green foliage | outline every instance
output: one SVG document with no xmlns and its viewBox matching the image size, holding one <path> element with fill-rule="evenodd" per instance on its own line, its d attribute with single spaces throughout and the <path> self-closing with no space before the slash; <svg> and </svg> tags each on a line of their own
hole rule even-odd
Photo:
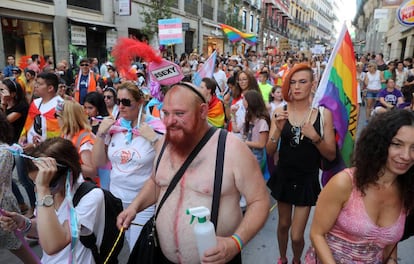
<svg viewBox="0 0 414 264">
<path fill-rule="evenodd" d="M 171 8 L 173 4 L 177 0 L 150 0 L 149 8 L 145 8 L 142 14 L 144 17 L 145 26 L 142 30 L 145 35 L 151 40 L 154 35 L 158 35 L 158 19 L 166 19 L 171 18 Z"/>
<path fill-rule="evenodd" d="M 243 25 L 240 14 L 240 10 L 241 6 L 242 5 L 241 0 L 227 0 L 227 9 L 226 24 L 235 28 L 241 30 Z M 238 42 L 234 43 L 229 42 L 231 46 L 238 46 Z M 227 36 L 224 38 L 228 40 Z"/>
<path fill-rule="evenodd" d="M 227 9 L 226 24 L 235 28 L 240 29 L 242 28 L 242 22 L 241 17 L 239 11 L 240 13 L 241 4 L 241 0 L 227 0 Z"/>
</svg>

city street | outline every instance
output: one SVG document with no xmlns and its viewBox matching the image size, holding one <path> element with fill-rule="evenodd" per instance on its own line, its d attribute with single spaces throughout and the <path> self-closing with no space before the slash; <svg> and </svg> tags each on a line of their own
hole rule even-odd
<svg viewBox="0 0 414 264">
<path fill-rule="evenodd" d="M 270 214 L 264 227 L 244 249 L 242 253 L 243 259 L 243 263 L 248 264 L 271 264 L 276 263 L 279 256 L 278 249 L 278 245 L 276 235 L 276 230 L 278 219 L 278 213 L 276 207 Z M 412 264 L 414 257 L 414 237 L 411 238 L 399 244 L 398 251 L 398 264 Z M 12 254 L 8 251 L 0 248 L 0 257 L 1 263 L 16 264 L 21 262 Z M 304 254 L 305 254 L 310 245 L 309 234 L 310 224 L 309 224 L 313 216 L 313 209 L 305 233 L 305 247 Z M 119 258 L 121 264 L 126 263 L 128 256 L 128 247 L 126 242 Z M 365 123 L 365 109 L 361 108 L 360 114 L 359 127 L 358 131 L 360 132 Z M 40 246 L 36 245 L 31 247 L 39 256 L 41 253 Z M 288 259 L 292 259 L 292 252 L 289 244 L 288 249 Z M 276 203 L 272 198 L 272 205 Z"/>
</svg>

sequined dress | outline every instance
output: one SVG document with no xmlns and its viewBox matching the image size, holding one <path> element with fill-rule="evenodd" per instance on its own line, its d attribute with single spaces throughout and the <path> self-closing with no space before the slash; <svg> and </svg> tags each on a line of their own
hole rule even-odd
<svg viewBox="0 0 414 264">
<path fill-rule="evenodd" d="M 371 219 L 367 213 L 362 197 L 362 193 L 355 187 L 355 183 L 353 181 L 353 189 L 348 201 L 338 216 L 337 220 L 333 227 L 326 236 L 327 243 L 330 248 L 336 263 L 359 264 L 371 263 L 378 264 L 382 264 L 383 254 L 383 250 L 385 246 L 394 244 L 398 242 L 402 236 L 404 229 L 406 214 L 405 210 L 402 210 L 396 222 L 389 226 L 385 227 L 377 226 Z M 306 254 L 305 263 L 321 263 L 315 260 L 315 250 L 311 247 Z M 354 169 L 347 169 L 345 170 L 353 180 Z"/>
</svg>

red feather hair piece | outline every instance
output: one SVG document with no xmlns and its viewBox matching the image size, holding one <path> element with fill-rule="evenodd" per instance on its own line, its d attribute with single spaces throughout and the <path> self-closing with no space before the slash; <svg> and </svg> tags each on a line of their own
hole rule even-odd
<svg viewBox="0 0 414 264">
<path fill-rule="evenodd" d="M 128 38 L 122 37 L 124 38 L 119 38 L 116 44 L 113 48 L 111 55 L 115 58 L 115 64 L 119 73 L 127 79 L 132 80 L 137 80 L 137 75 L 131 69 L 131 63 L 136 57 L 140 57 L 148 63 L 153 62 L 160 63 L 162 59 L 159 55 L 157 55 L 153 48 L 146 43 L 134 39 Z"/>
</svg>

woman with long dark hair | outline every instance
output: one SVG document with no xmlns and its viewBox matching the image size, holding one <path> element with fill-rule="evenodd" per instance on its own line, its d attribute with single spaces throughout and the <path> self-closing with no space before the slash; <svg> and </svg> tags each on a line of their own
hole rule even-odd
<svg viewBox="0 0 414 264">
<path fill-rule="evenodd" d="M 414 209 L 414 113 L 406 110 L 396 109 L 375 116 L 364 129 L 358 139 L 353 157 L 352 168 L 346 169 L 333 177 L 323 189 L 318 199 L 310 234 L 313 247 L 307 254 L 306 263 L 397 263 L 396 259 L 391 255 L 391 251 L 403 235 L 406 215 Z"/>
</svg>

